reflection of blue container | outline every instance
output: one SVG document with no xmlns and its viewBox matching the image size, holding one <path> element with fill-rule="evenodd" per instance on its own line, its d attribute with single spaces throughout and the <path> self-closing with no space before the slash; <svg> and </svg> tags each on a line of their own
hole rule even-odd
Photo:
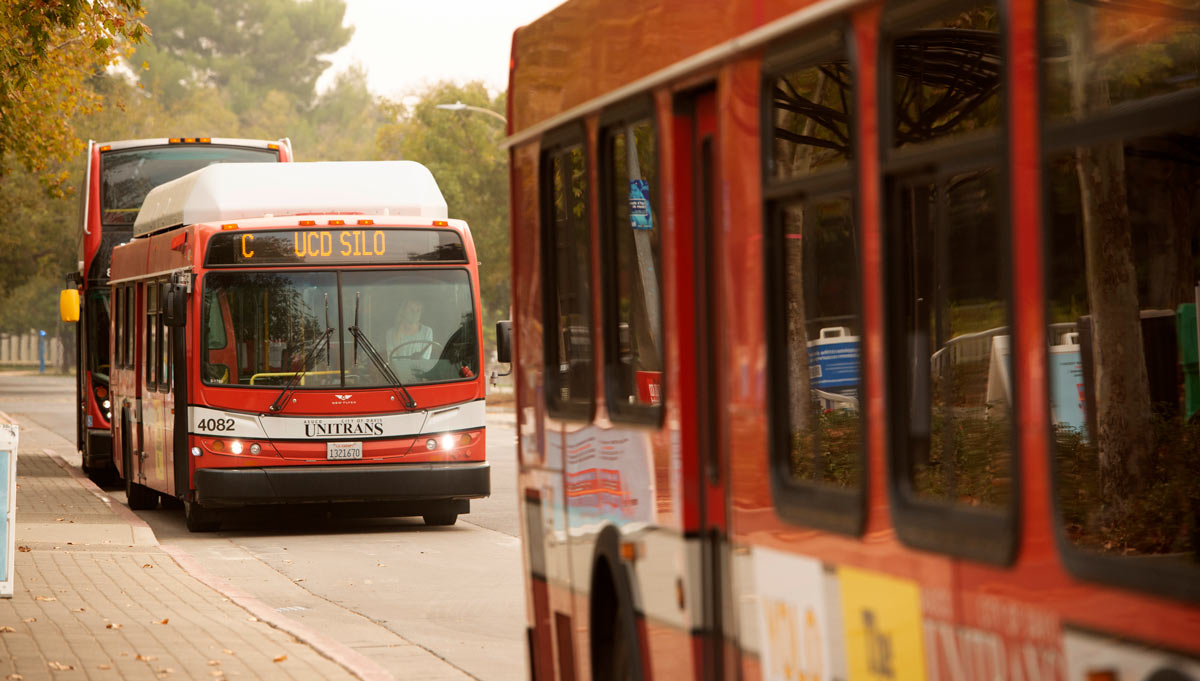
<svg viewBox="0 0 1200 681">
<path fill-rule="evenodd" d="M 850 330 L 845 327 L 827 327 L 820 330 L 819 339 L 808 342 L 810 370 L 810 388 L 852 397 L 857 397 L 857 387 L 860 379 L 859 338 L 850 334 Z"/>
</svg>

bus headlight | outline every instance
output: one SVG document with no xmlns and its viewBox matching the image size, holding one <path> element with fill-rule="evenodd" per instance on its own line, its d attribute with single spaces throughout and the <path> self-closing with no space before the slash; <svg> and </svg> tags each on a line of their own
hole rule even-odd
<svg viewBox="0 0 1200 681">
<path fill-rule="evenodd" d="M 446 434 L 441 437 L 441 443 L 442 449 L 447 450 L 452 449 L 455 445 L 455 437 L 451 434 Z"/>
<path fill-rule="evenodd" d="M 107 399 L 105 399 L 102 404 L 103 408 L 107 410 L 111 410 L 111 401 Z"/>
<path fill-rule="evenodd" d="M 261 451 L 261 446 L 257 443 L 252 443 L 249 448 L 250 453 L 253 455 L 258 455 Z"/>
<path fill-rule="evenodd" d="M 240 440 L 233 440 L 230 444 L 230 453 L 237 455 L 243 453 L 243 445 Z"/>
</svg>

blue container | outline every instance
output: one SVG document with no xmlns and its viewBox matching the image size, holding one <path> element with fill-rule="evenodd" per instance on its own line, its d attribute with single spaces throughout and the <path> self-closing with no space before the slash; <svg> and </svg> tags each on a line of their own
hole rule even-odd
<svg viewBox="0 0 1200 681">
<path fill-rule="evenodd" d="M 847 327 L 828 327 L 820 329 L 819 338 L 808 343 L 810 370 L 810 388 L 851 397 L 857 397 L 857 388 L 860 381 L 859 337 L 852 335 Z"/>
</svg>

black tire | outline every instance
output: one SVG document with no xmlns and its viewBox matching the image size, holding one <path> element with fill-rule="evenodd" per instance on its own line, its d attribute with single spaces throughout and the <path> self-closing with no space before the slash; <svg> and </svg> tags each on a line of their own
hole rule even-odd
<svg viewBox="0 0 1200 681">
<path fill-rule="evenodd" d="M 447 512 L 443 513 L 434 513 L 422 515 L 425 525 L 430 526 L 451 526 L 455 524 L 457 519 L 458 514 L 453 512 Z"/>
<path fill-rule="evenodd" d="M 89 479 L 99 487 L 104 488 L 115 484 L 120 479 L 114 466 L 109 465 L 98 468 L 83 466 L 82 469 Z"/>
<path fill-rule="evenodd" d="M 205 508 L 195 501 L 183 501 L 186 528 L 191 532 L 210 532 L 217 531 L 220 527 L 220 515 L 212 509 Z"/>
</svg>

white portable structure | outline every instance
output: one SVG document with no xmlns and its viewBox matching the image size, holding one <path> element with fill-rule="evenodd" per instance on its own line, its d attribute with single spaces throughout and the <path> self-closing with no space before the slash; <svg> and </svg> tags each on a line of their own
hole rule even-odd
<svg viewBox="0 0 1200 681">
<path fill-rule="evenodd" d="M 244 163 L 214 164 L 154 188 L 146 197 L 134 225 L 134 237 L 142 237 L 181 225 L 285 215 L 312 214 L 361 214 L 407 216 L 432 220 L 447 220 L 447 204 L 431 172 L 419 163 L 411 161 L 364 162 Z"/>
</svg>

